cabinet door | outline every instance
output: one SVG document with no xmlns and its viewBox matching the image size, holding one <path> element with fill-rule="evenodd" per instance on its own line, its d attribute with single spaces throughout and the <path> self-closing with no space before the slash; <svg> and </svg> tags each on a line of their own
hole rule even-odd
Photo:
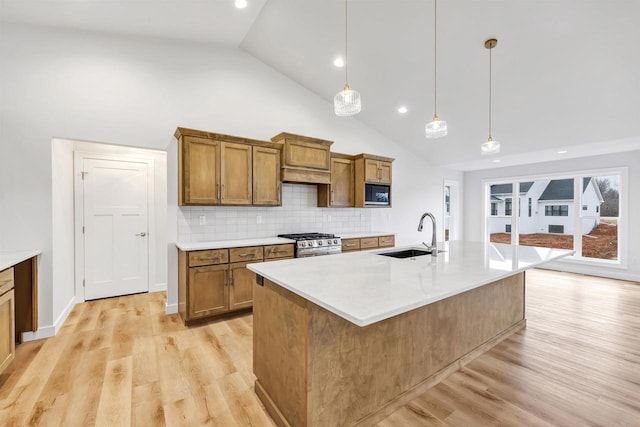
<svg viewBox="0 0 640 427">
<path fill-rule="evenodd" d="M 354 187 L 355 183 L 354 168 L 354 161 L 352 160 L 339 158 L 332 158 L 331 163 L 331 177 L 330 198 L 331 206 L 340 207 L 354 207 Z"/>
<path fill-rule="evenodd" d="M 379 162 L 379 174 L 380 180 L 378 180 L 382 183 L 391 184 L 392 180 L 392 164 L 389 162 L 380 161 L 382 162 Z"/>
<path fill-rule="evenodd" d="M 375 160 L 369 159 L 364 159 L 365 168 L 364 166 L 365 174 L 365 181 L 370 182 L 380 182 L 379 162 Z"/>
<path fill-rule="evenodd" d="M 204 317 L 228 311 L 229 289 L 228 264 L 189 268 L 189 277 L 187 293 L 188 317 L 190 320 Z"/>
<path fill-rule="evenodd" d="M 6 292 L 0 296 L 0 374 L 8 367 L 14 359 L 15 355 L 15 311 L 14 292 L 13 289 Z"/>
<path fill-rule="evenodd" d="M 280 157 L 281 155 L 280 150 L 256 146 L 253 146 L 253 205 L 277 206 L 281 205 Z"/>
<path fill-rule="evenodd" d="M 231 282 L 229 302 L 230 310 L 233 310 L 251 307 L 253 303 L 253 290 L 256 274 L 246 268 L 247 263 L 236 263 L 230 265 Z"/>
<path fill-rule="evenodd" d="M 215 205 L 220 203 L 220 142 L 209 140 L 204 138 L 190 137 L 184 136 L 182 143 L 182 158 L 180 175 L 181 183 L 179 190 L 181 195 L 180 204 L 209 205 Z"/>
<path fill-rule="evenodd" d="M 232 205 L 250 205 L 252 202 L 252 146 L 244 144 L 240 144 L 227 142 L 223 142 L 221 149 L 221 203 Z"/>
</svg>

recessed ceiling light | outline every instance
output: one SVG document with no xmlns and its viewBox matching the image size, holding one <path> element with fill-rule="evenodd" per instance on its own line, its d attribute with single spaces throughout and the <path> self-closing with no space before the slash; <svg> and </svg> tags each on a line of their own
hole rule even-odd
<svg viewBox="0 0 640 427">
<path fill-rule="evenodd" d="M 343 67 L 344 65 L 344 60 L 340 57 L 337 58 L 333 61 L 335 62 L 333 62 L 336 67 Z"/>
<path fill-rule="evenodd" d="M 496 159 L 491 162 L 495 163 L 499 163 L 502 161 L 500 159 Z"/>
<path fill-rule="evenodd" d="M 234 2 L 235 7 L 239 9 L 243 9 L 247 7 L 248 4 L 246 0 L 235 0 L 235 4 Z"/>
<path fill-rule="evenodd" d="M 556 153 L 560 154 L 564 154 L 568 152 L 568 150 L 561 150 Z"/>
<path fill-rule="evenodd" d="M 402 114 L 408 113 L 406 112 L 408 111 L 407 107 L 403 106 L 401 106 L 398 108 L 398 112 Z"/>
</svg>

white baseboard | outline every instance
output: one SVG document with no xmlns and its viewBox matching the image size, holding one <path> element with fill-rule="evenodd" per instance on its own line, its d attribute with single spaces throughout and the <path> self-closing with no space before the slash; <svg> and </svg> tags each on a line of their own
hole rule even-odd
<svg viewBox="0 0 640 427">
<path fill-rule="evenodd" d="M 167 289 L 167 284 L 165 281 L 164 283 L 160 283 L 152 284 L 149 289 L 149 292 L 155 292 L 166 291 Z"/>
<path fill-rule="evenodd" d="M 40 339 L 49 338 L 55 336 L 62 326 L 66 320 L 76 303 L 75 297 L 72 297 L 65 308 L 55 321 L 53 325 L 42 326 L 44 327 L 39 326 L 37 332 L 24 332 L 22 335 L 22 341 L 25 342 L 32 341 Z"/>
<path fill-rule="evenodd" d="M 167 315 L 172 314 L 178 313 L 178 304 L 167 304 L 166 307 L 165 311 Z"/>
</svg>

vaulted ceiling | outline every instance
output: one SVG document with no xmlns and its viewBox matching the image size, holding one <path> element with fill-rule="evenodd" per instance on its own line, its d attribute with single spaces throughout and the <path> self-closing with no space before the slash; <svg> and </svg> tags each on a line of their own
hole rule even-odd
<svg viewBox="0 0 640 427">
<path fill-rule="evenodd" d="M 438 115 L 449 123 L 449 135 L 439 140 L 425 140 L 423 127 L 433 117 L 433 0 L 349 0 L 349 84 L 362 94 L 363 109 L 355 118 L 435 164 L 467 170 L 504 165 L 636 149 L 640 149 L 640 1 L 634 0 L 587 1 L 583 0 L 438 0 Z M 175 39 L 213 45 L 237 46 L 330 102 L 344 84 L 344 69 L 334 67 L 333 59 L 344 54 L 344 1 L 335 0 L 248 0 L 249 7 L 238 11 L 231 0 L 100 1 L 60 0 L 4 0 L 0 2 L 0 20 L 117 34 Z M 480 144 L 488 137 L 489 56 L 483 41 L 494 36 L 499 41 L 493 52 L 493 137 L 503 143 L 500 156 L 480 156 Z M 409 109 L 403 116 L 396 111 L 402 104 Z"/>
</svg>

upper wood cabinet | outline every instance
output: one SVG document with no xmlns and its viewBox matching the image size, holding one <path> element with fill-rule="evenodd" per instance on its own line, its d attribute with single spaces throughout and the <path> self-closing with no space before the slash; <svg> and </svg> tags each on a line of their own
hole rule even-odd
<svg viewBox="0 0 640 427">
<path fill-rule="evenodd" d="M 282 144 L 282 180 L 288 182 L 312 183 L 321 184 L 330 184 L 330 160 L 331 158 L 330 147 L 334 142 L 321 139 L 287 133 L 283 132 L 271 138 L 271 141 Z"/>
<path fill-rule="evenodd" d="M 181 173 L 179 173 L 179 205 L 203 205 L 220 204 L 220 142 L 193 136 L 185 136 L 181 141 L 179 149 L 179 163 L 181 167 Z"/>
<path fill-rule="evenodd" d="M 364 182 L 387 184 L 391 184 L 392 178 L 392 163 L 393 159 L 383 158 L 376 156 L 366 155 L 361 156 L 371 156 L 369 157 L 361 157 L 364 164 Z"/>
<path fill-rule="evenodd" d="M 280 150 L 271 148 L 253 146 L 253 204 L 267 206 L 281 206 L 280 154 Z"/>
<path fill-rule="evenodd" d="M 248 205 L 252 204 L 252 190 L 253 186 L 252 169 L 252 146 L 238 143 L 223 142 L 221 148 L 221 203 L 235 205 Z"/>
<path fill-rule="evenodd" d="M 280 165 L 279 161 L 281 144 L 189 129 L 177 128 L 175 135 L 178 140 L 179 186 L 179 205 L 252 205 L 277 206 L 281 205 Z"/>
<path fill-rule="evenodd" d="M 336 153 L 331 153 L 331 185 L 318 185 L 318 207 L 354 207 L 355 203 L 354 193 L 355 185 L 355 165 L 354 156 Z"/>
</svg>

